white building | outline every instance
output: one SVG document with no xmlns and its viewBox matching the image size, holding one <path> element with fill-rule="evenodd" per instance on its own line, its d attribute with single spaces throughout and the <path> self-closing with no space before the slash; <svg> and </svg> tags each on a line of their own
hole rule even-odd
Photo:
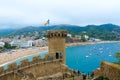
<svg viewBox="0 0 120 80">
<path fill-rule="evenodd" d="M 100 39 L 95 39 L 96 42 L 100 42 L 102 40 Z"/>
<path fill-rule="evenodd" d="M 67 37 L 72 38 L 72 35 L 71 34 L 67 34 Z"/>
<path fill-rule="evenodd" d="M 23 48 L 32 47 L 33 45 L 33 41 L 31 40 L 27 41 L 13 41 L 9 44 L 11 44 L 11 46 L 15 46 Z"/>
<path fill-rule="evenodd" d="M 42 37 L 42 40 L 46 40 L 46 37 Z"/>
<path fill-rule="evenodd" d="M 81 39 L 81 36 L 79 35 L 75 35 L 75 38 L 80 39 Z"/>
<path fill-rule="evenodd" d="M 90 41 L 96 42 L 100 42 L 102 40 L 100 39 L 94 38 L 90 38 Z"/>
<path fill-rule="evenodd" d="M 47 46 L 48 45 L 47 40 L 46 40 L 42 38 L 42 39 L 35 40 L 34 43 L 35 46 L 41 46 L 42 47 L 43 46 Z"/>
<path fill-rule="evenodd" d="M 84 36 L 87 41 L 89 38 L 89 36 L 85 35 Z"/>
<path fill-rule="evenodd" d="M 6 44 L 4 42 L 0 42 L 0 47 L 2 47 Z"/>
</svg>

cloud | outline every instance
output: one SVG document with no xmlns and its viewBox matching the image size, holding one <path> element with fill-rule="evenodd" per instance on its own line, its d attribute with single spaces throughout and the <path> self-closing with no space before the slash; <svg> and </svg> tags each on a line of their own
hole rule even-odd
<svg viewBox="0 0 120 80">
<path fill-rule="evenodd" d="M 120 4 L 119 6 L 120 2 L 119 0 L 0 0 L 0 24 L 9 25 L 9 24 L 24 25 L 43 25 L 44 22 L 48 19 L 52 20 L 51 21 L 51 25 L 56 24 L 72 24 L 79 25 L 96 24 L 111 23 L 120 24 L 119 22 L 120 18 L 119 13 L 120 15 L 120 9 L 119 11 Z"/>
</svg>

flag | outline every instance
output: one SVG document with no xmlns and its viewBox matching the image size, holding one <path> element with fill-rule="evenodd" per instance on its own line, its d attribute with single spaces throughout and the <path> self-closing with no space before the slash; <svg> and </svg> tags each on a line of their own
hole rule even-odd
<svg viewBox="0 0 120 80">
<path fill-rule="evenodd" d="M 46 26 L 48 26 L 50 24 L 50 20 L 49 19 L 43 24 Z"/>
</svg>

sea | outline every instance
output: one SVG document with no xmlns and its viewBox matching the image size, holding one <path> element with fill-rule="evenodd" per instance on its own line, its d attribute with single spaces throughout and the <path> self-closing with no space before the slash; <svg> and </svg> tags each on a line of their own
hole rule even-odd
<svg viewBox="0 0 120 80">
<path fill-rule="evenodd" d="M 68 67 L 74 70 L 78 70 L 83 73 L 87 74 L 91 74 L 96 68 L 100 68 L 100 63 L 103 61 L 107 61 L 112 63 L 117 61 L 116 57 L 115 59 L 115 54 L 116 52 L 120 52 L 120 43 L 116 42 L 112 43 L 106 43 L 94 44 L 79 46 L 73 46 L 66 49 L 66 63 Z"/>
<path fill-rule="evenodd" d="M 104 43 L 84 45 L 67 47 L 66 50 L 66 65 L 70 68 L 74 70 L 78 70 L 83 73 L 87 74 L 91 74 L 96 68 L 100 68 L 100 63 L 103 61 L 107 61 L 113 63 L 111 62 L 115 62 L 118 60 L 115 57 L 115 53 L 118 52 L 120 52 L 120 43 L 118 42 L 113 42 L 111 43 Z M 28 58 L 30 63 L 32 61 L 32 57 L 40 55 L 43 59 L 46 53 L 47 54 L 49 53 L 47 52 L 43 52 L 41 53 L 37 53 L 32 55 L 17 59 L 4 65 L 4 69 L 7 69 L 8 68 L 7 65 L 13 62 L 16 62 L 18 66 L 20 65 L 20 61 L 25 59 Z"/>
</svg>

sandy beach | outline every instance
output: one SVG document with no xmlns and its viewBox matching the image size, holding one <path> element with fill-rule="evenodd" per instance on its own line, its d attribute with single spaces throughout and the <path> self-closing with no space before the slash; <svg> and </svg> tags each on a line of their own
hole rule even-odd
<svg viewBox="0 0 120 80">
<path fill-rule="evenodd" d="M 78 42 L 76 43 L 68 43 L 67 42 L 66 47 L 74 46 L 85 45 L 91 44 L 95 44 L 97 42 Z"/>
<path fill-rule="evenodd" d="M 82 42 L 72 43 L 66 44 L 66 47 L 75 46 L 86 45 L 90 44 L 94 44 L 107 43 L 111 43 L 116 42 L 120 42 L 120 41 L 102 41 L 98 42 Z"/>
<path fill-rule="evenodd" d="M 0 53 L 0 65 L 14 60 L 22 57 L 31 55 L 36 53 L 48 51 L 48 47 L 33 47 L 31 48 L 23 49 L 19 49 L 12 51 L 8 52 Z"/>
</svg>

